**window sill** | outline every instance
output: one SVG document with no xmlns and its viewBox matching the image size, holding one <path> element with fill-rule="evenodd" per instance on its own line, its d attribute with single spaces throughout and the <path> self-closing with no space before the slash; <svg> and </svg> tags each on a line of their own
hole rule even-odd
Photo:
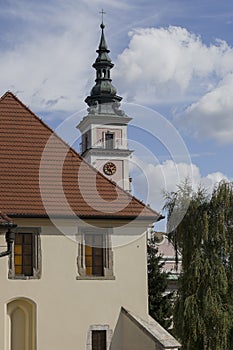
<svg viewBox="0 0 233 350">
<path fill-rule="evenodd" d="M 11 280 L 39 280 L 40 278 L 40 276 L 26 276 L 20 275 L 22 276 L 14 275 L 8 275 L 8 279 Z"/>
<path fill-rule="evenodd" d="M 115 276 L 78 276 L 77 275 L 76 280 L 114 280 L 116 279 Z"/>
</svg>

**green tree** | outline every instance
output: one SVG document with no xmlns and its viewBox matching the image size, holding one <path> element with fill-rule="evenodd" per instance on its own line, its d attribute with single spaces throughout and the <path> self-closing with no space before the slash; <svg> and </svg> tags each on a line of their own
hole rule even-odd
<svg viewBox="0 0 233 350">
<path fill-rule="evenodd" d="M 149 304 L 149 311 L 150 315 L 166 329 L 170 328 L 172 321 L 172 311 L 173 313 L 172 304 L 172 299 L 173 293 L 165 293 L 168 283 L 168 274 L 163 269 L 164 263 L 162 260 L 162 256 L 158 254 L 158 249 L 156 245 L 156 241 L 155 237 L 148 240 L 148 282 Z"/>
<path fill-rule="evenodd" d="M 175 305 L 174 318 L 174 329 L 185 350 L 228 350 L 233 349 L 233 274 L 233 184 L 222 182 L 214 189 L 212 195 L 208 196 L 203 188 L 193 194 L 187 183 L 175 192 L 167 195 L 167 202 L 165 206 L 168 212 L 168 229 L 170 233 L 170 238 L 182 255 L 182 273 L 180 278 L 178 294 Z M 176 228 L 176 217 L 185 217 Z M 186 201 L 190 201 L 188 209 Z M 184 216 L 185 207 L 187 211 Z"/>
</svg>

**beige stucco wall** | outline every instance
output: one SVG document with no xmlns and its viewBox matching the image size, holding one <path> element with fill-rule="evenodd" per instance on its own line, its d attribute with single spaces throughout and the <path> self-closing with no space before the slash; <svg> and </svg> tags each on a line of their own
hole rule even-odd
<svg viewBox="0 0 233 350">
<path fill-rule="evenodd" d="M 147 317 L 147 284 L 146 261 L 146 239 L 145 234 L 132 242 L 115 248 L 113 252 L 115 280 L 77 280 L 77 261 L 78 247 L 76 242 L 60 233 L 47 219 L 35 220 L 18 220 L 18 226 L 32 226 L 41 227 L 42 273 L 40 280 L 8 280 L 8 257 L 0 258 L 0 349 L 9 350 L 6 343 L 7 335 L 7 303 L 16 298 L 27 298 L 33 301 L 37 307 L 36 321 L 37 329 L 37 349 L 50 350 L 68 350 L 86 349 L 87 332 L 91 324 L 109 325 L 113 331 L 119 316 L 121 305 L 142 317 Z"/>
</svg>

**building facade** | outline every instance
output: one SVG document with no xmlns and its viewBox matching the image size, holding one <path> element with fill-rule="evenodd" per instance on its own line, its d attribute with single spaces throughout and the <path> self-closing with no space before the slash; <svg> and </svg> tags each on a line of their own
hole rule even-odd
<svg viewBox="0 0 233 350">
<path fill-rule="evenodd" d="M 181 255 L 178 251 L 177 255 L 173 244 L 169 240 L 167 236 L 164 232 L 152 232 L 151 236 L 155 238 L 157 247 L 158 249 L 158 253 L 161 257 L 161 261 L 164 263 L 163 267 L 163 271 L 167 273 L 168 273 L 168 283 L 166 293 L 175 292 L 177 292 L 178 288 L 178 279 L 180 275 L 181 271 L 181 267 L 182 259 Z"/>
<path fill-rule="evenodd" d="M 83 134 L 83 154 L 90 163 L 101 162 L 100 168 L 107 178 L 93 168 L 74 150 L 67 145 L 11 92 L 7 92 L 0 100 L 0 119 L 1 123 L 0 136 L 0 177 L 1 189 L 0 208 L 15 226 L 10 228 L 15 234 L 12 253 L 0 258 L 0 349 L 5 350 L 82 350 L 178 349 L 180 344 L 148 315 L 146 238 L 147 227 L 162 218 L 159 214 L 129 194 L 127 159 L 130 154 L 125 140 L 126 126 L 130 119 L 119 111 L 119 105 L 112 105 L 120 101 L 111 85 L 109 71 L 112 65 L 108 58 L 102 23 L 101 43 L 98 52 L 100 57 L 94 65 L 97 71 L 96 86 L 87 100 L 89 107 L 88 116 L 78 125 Z M 98 147 L 93 147 L 100 134 L 104 143 L 111 151 L 111 159 L 103 153 L 106 147 L 101 147 L 101 156 Z M 5 236 L 6 226 L 0 224 L 0 251 L 6 250 Z M 105 116 L 106 109 L 111 118 L 120 118 L 104 128 L 102 120 Z M 119 176 L 123 189 L 115 183 L 114 175 Z M 94 111 L 99 108 L 99 117 Z M 121 169 L 121 174 L 117 174 L 117 168 Z M 122 162 L 122 167 L 118 165 L 118 160 Z M 96 100 L 98 93 L 101 98 Z"/>
</svg>

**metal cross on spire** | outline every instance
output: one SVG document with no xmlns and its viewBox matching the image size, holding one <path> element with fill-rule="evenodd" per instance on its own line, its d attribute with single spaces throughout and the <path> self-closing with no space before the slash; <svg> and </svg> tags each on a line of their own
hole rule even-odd
<svg viewBox="0 0 233 350">
<path fill-rule="evenodd" d="M 101 14 L 102 18 L 102 25 L 103 23 L 104 14 L 106 14 L 106 12 L 104 12 L 103 8 L 101 12 L 98 12 Z"/>
</svg>

